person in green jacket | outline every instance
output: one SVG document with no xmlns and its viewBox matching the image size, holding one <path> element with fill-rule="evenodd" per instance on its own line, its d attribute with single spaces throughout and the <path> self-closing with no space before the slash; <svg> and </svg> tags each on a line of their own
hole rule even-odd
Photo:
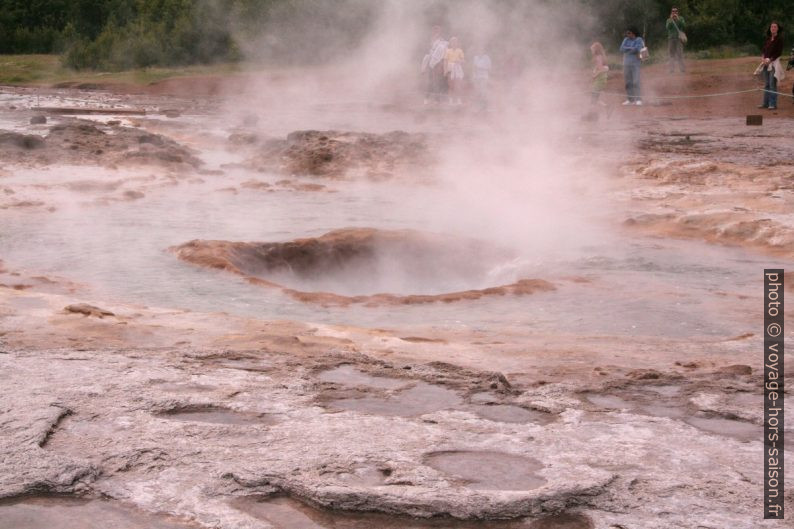
<svg viewBox="0 0 794 529">
<path fill-rule="evenodd" d="M 685 73 L 685 67 L 683 57 L 683 43 L 680 36 L 685 30 L 686 24 L 684 18 L 680 16 L 677 7 L 672 7 L 670 16 L 666 22 L 666 27 L 668 38 L 669 66 L 669 73 L 673 73 L 675 69 L 675 63 L 679 65 L 680 72 Z"/>
</svg>

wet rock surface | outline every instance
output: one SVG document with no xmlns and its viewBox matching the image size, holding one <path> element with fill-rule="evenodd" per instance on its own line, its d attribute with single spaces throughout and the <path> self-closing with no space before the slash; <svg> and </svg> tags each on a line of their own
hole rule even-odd
<svg viewBox="0 0 794 529">
<path fill-rule="evenodd" d="M 317 508 L 285 497 L 259 498 L 252 497 L 234 500 L 233 504 L 236 508 L 276 527 L 308 529 L 435 529 L 526 529 L 531 528 L 529 520 L 505 521 L 464 521 L 441 517 L 426 519 L 419 519 L 407 517 L 391 516 L 375 513 L 364 513 L 332 511 Z M 553 529 L 565 529 L 565 526 L 548 526 Z"/>
<path fill-rule="evenodd" d="M 258 230 L 237 234 L 233 209 L 252 201 L 256 212 L 283 206 L 263 199 L 309 196 L 313 207 L 335 198 L 340 209 L 351 203 L 345 187 L 373 180 L 423 179 L 424 149 L 436 150 L 426 137 L 309 132 L 268 143 L 263 132 L 206 131 L 194 112 L 202 101 L 155 101 L 163 114 L 87 122 L 50 116 L 50 123 L 16 128 L 0 139 L 0 209 L 8 237 L 25 224 L 44 228 L 50 213 L 85 205 L 83 223 L 64 224 L 64 231 L 106 222 L 115 228 L 158 210 L 142 210 L 174 190 L 173 211 L 196 207 L 205 217 L 155 250 L 196 237 L 241 240 L 286 240 L 285 244 L 199 241 L 193 248 L 201 266 L 215 266 L 287 295 L 287 303 L 248 319 L 219 312 L 229 308 L 211 305 L 212 313 L 129 304 L 99 295 L 77 277 L 0 263 L 0 448 L 2 455 L 0 521 L 68 527 L 65 520 L 125 527 L 210 527 L 214 529 L 327 528 L 692 529 L 694 520 L 704 528 L 757 529 L 762 491 L 760 349 L 756 310 L 761 293 L 734 287 L 739 272 L 764 266 L 732 267 L 753 252 L 791 260 L 791 147 L 785 119 L 750 134 L 723 120 L 646 121 L 599 128 L 593 136 L 603 149 L 585 152 L 588 165 L 603 156 L 623 157 L 609 193 L 615 223 L 660 247 L 680 238 L 743 247 L 748 253 L 727 253 L 726 267 L 700 263 L 706 244 L 688 242 L 698 256 L 683 264 L 653 259 L 592 259 L 593 266 L 548 283 L 536 279 L 495 287 L 465 283 L 483 273 L 458 252 L 498 265 L 513 255 L 442 239 L 360 231 L 296 240 L 292 237 L 352 223 L 292 227 L 295 205 L 283 200 L 291 221 L 260 237 Z M 374 266 L 370 242 L 380 237 L 408 262 L 460 271 L 466 290 L 380 295 L 351 271 Z M 326 312 L 323 304 L 361 315 L 384 304 L 379 319 L 368 328 L 314 321 Z M 184 145 L 206 147 L 211 171 L 174 161 Z M 421 325 L 398 322 L 399 305 L 432 303 Z M 294 299 L 311 302 L 313 324 L 284 321 Z M 86 511 L 30 496 L 47 492 L 80 496 Z M 703 312 L 729 322 L 708 333 L 685 326 Z M 646 138 L 627 166 L 617 134 Z M 75 253 L 81 260 L 104 261 L 88 240 Z M 605 299 L 624 296 L 632 310 L 614 315 Z M 215 280 L 197 269 L 186 289 L 199 289 Z M 487 319 L 467 320 L 465 314 L 495 300 Z M 705 300 L 685 292 L 697 282 L 710 283 Z M 0 116 L 26 125 L 31 114 L 15 115 L 2 106 Z M 508 306 L 530 313 L 529 324 L 514 322 Z M 57 169 L 59 163 L 87 163 L 75 174 Z M 209 195 L 230 209 L 204 210 Z M 628 329 L 623 336 L 606 323 L 624 319 Z M 125 173 L 132 160 L 144 160 L 145 170 Z M 635 316 L 646 314 L 651 326 L 633 328 Z M 565 312 L 553 312 L 551 297 L 567 303 Z M 335 270 L 330 293 L 317 288 Z M 594 312 L 603 314 L 597 325 L 582 327 Z M 630 287 L 604 280 L 610 270 Z M 447 279 L 422 270 L 429 283 Z M 794 432 L 787 431 L 786 449 L 791 453 Z M 522 296 L 551 288 L 551 296 Z M 670 276 L 672 289 L 654 283 Z M 570 328 L 543 326 L 570 320 Z M 64 311 L 85 303 L 87 310 Z"/>
<path fill-rule="evenodd" d="M 191 406 L 173 408 L 158 413 L 157 415 L 167 420 L 183 421 L 188 422 L 199 422 L 215 424 L 232 425 L 266 424 L 274 422 L 273 418 L 263 414 L 247 413 L 242 413 L 220 407 L 191 405 Z"/>
<path fill-rule="evenodd" d="M 163 515 L 155 515 L 138 510 L 124 503 L 104 500 L 90 500 L 65 496 L 28 496 L 4 501 L 0 499 L 0 529 L 45 529 L 49 528 L 72 529 L 102 529 L 110 527 L 118 529 L 199 529 L 200 526 Z"/>
<path fill-rule="evenodd" d="M 196 168 L 201 164 L 200 160 L 187 148 L 166 137 L 142 131 L 131 127 L 102 125 L 94 122 L 74 119 L 50 127 L 46 136 L 29 135 L 12 132 L 0 132 L 0 152 L 5 162 L 33 166 L 42 166 L 69 163 L 79 165 L 99 165 L 106 166 L 129 165 L 149 165 L 174 168 Z"/>
<path fill-rule="evenodd" d="M 794 256 L 794 227 L 788 214 L 792 206 L 792 163 L 794 152 L 784 133 L 775 126 L 757 133 L 738 128 L 733 121 L 691 124 L 683 132 L 677 122 L 660 122 L 661 130 L 650 131 L 642 141 L 651 150 L 623 170 L 637 175 L 640 185 L 628 192 L 635 207 L 641 204 L 642 212 L 630 215 L 625 222 L 630 228 L 670 237 L 705 240 L 711 243 L 747 247 L 790 259 Z M 669 139 L 659 143 L 659 137 Z"/>
<path fill-rule="evenodd" d="M 177 353 L 171 350 L 6 351 L 0 359 L 8 383 L 2 387 L 5 471 L 0 479 L 0 497 L 12 498 L 35 491 L 105 495 L 149 511 L 183 517 L 205 527 L 222 520 L 221 527 L 279 527 L 286 521 L 311 527 L 358 527 L 387 515 L 397 527 L 591 527 L 591 518 L 602 524 L 637 523 L 637 505 L 672 488 L 681 491 L 655 504 L 668 509 L 705 488 L 711 499 L 701 502 L 711 513 L 719 503 L 722 521 L 734 523 L 749 514 L 759 481 L 730 471 L 750 465 L 760 451 L 760 438 L 712 431 L 725 425 L 700 421 L 699 417 L 740 417 L 756 389 L 750 377 L 733 379 L 733 393 L 717 393 L 725 374 L 705 372 L 687 380 L 663 371 L 651 382 L 607 377 L 583 395 L 567 383 L 517 384 L 491 389 L 494 373 L 463 369 L 440 362 L 414 365 L 408 370 L 359 355 L 337 353 L 331 365 L 325 349 L 315 353 L 204 351 Z M 518 411 L 553 401 L 564 404 L 553 420 L 513 420 Z M 677 526 L 688 514 L 643 518 L 643 528 Z M 685 408 L 683 417 L 649 413 L 646 404 Z M 506 420 L 482 417 L 482 408 L 507 407 Z M 89 384 L 72 376 L 76 368 L 93 373 Z M 316 508 L 273 497 L 277 492 L 313 504 Z M 456 522 L 452 519 L 509 519 L 513 522 Z M 265 371 L 238 366 L 241 359 L 267 367 Z M 365 405 L 341 408 L 330 403 L 338 399 Z M 718 500 L 725 485 L 736 491 L 731 499 Z M 758 419 L 749 416 L 732 420 L 746 425 Z M 449 518 L 421 521 L 435 515 Z M 371 510 L 385 514 L 355 514 Z"/>
<path fill-rule="evenodd" d="M 473 300 L 489 296 L 524 295 L 555 290 L 551 283 L 537 279 L 522 279 L 512 284 L 462 290 L 453 290 L 457 286 L 483 283 L 491 267 L 510 258 L 510 253 L 476 241 L 456 240 L 410 230 L 393 231 L 358 228 L 337 230 L 316 238 L 299 239 L 282 243 L 247 243 L 196 240 L 169 249 L 180 259 L 199 266 L 227 271 L 247 278 L 256 285 L 275 288 L 298 300 L 328 305 L 347 305 L 357 303 L 369 305 L 400 305 Z M 438 294 L 412 293 L 413 289 L 422 290 L 427 288 L 443 291 Z M 445 284 L 450 285 L 451 292 L 443 292 Z M 389 292 L 392 287 L 399 292 Z"/>
<path fill-rule="evenodd" d="M 81 314 L 85 316 L 89 316 L 98 318 L 102 318 L 115 315 L 112 312 L 86 303 L 80 303 L 78 304 L 72 304 L 65 307 L 64 312 L 68 313 Z"/>
<path fill-rule="evenodd" d="M 539 488 L 547 482 L 536 473 L 543 468 L 543 464 L 535 459 L 498 452 L 472 451 L 447 451 L 443 452 L 432 453 L 426 456 L 425 461 L 429 466 L 460 481 L 467 487 L 482 490 L 530 490 Z"/>
<path fill-rule="evenodd" d="M 292 175 L 299 175 L 335 179 L 361 179 L 373 181 L 388 180 L 398 177 L 419 180 L 427 174 L 427 166 L 432 160 L 425 135 L 398 131 L 382 134 L 336 131 L 320 131 L 306 130 L 292 132 L 283 140 L 267 140 L 257 147 L 257 153 L 244 164 L 249 167 L 262 171 L 269 171 Z M 258 139 L 250 134 L 236 133 L 228 139 L 234 144 L 255 144 Z"/>
</svg>

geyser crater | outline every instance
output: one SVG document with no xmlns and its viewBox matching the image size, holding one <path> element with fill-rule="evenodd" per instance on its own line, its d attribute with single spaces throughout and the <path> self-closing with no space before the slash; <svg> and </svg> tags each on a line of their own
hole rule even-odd
<svg viewBox="0 0 794 529">
<path fill-rule="evenodd" d="M 200 266 L 228 271 L 244 277 L 253 284 L 278 289 L 300 301 L 325 305 L 347 305 L 358 303 L 374 306 L 472 300 L 490 296 L 525 295 L 554 290 L 554 285 L 542 279 L 518 278 L 513 268 L 509 278 L 497 278 L 492 272 L 517 257 L 513 252 L 484 242 L 410 230 L 381 230 L 370 228 L 348 228 L 329 232 L 319 237 L 296 239 L 284 242 L 241 242 L 210 240 L 194 240 L 169 249 L 181 260 Z"/>
</svg>

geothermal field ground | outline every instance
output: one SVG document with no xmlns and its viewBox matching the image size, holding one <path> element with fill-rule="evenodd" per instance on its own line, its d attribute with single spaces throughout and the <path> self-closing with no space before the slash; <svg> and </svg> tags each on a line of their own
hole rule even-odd
<svg viewBox="0 0 794 529">
<path fill-rule="evenodd" d="M 667 76 L 664 65 L 648 68 L 645 107 L 621 107 L 618 95 L 605 95 L 609 107 L 592 114 L 587 93 L 545 99 L 522 84 L 494 84 L 488 107 L 429 105 L 411 87 L 366 91 L 338 71 L 295 71 L 169 80 L 146 86 L 0 87 L 0 528 L 312 529 L 417 528 L 593 529 L 746 529 L 789 526 L 794 508 L 794 480 L 787 476 L 787 520 L 763 522 L 763 268 L 794 269 L 794 104 L 782 96 L 778 112 L 757 111 L 760 91 L 715 98 L 666 100 L 660 95 L 695 95 L 756 86 L 742 71 L 751 59 L 691 62 L 690 73 Z M 746 126 L 745 115 L 765 112 L 762 126 Z M 794 429 L 787 427 L 786 455 L 794 458 Z M 607 91 L 622 91 L 618 74 Z"/>
</svg>

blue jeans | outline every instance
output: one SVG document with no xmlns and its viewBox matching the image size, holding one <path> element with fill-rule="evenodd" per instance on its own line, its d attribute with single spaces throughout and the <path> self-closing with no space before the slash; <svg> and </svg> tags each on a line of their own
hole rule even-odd
<svg viewBox="0 0 794 529">
<path fill-rule="evenodd" d="M 634 102 L 641 100 L 640 79 L 640 64 L 635 64 L 633 65 L 624 65 L 623 70 L 627 97 L 629 101 Z"/>
<path fill-rule="evenodd" d="M 777 79 L 774 75 L 774 72 L 768 67 L 763 70 L 763 74 L 765 83 L 764 89 L 766 90 L 764 93 L 762 106 L 766 107 L 777 107 L 777 101 L 778 97 L 777 90 Z"/>
</svg>

